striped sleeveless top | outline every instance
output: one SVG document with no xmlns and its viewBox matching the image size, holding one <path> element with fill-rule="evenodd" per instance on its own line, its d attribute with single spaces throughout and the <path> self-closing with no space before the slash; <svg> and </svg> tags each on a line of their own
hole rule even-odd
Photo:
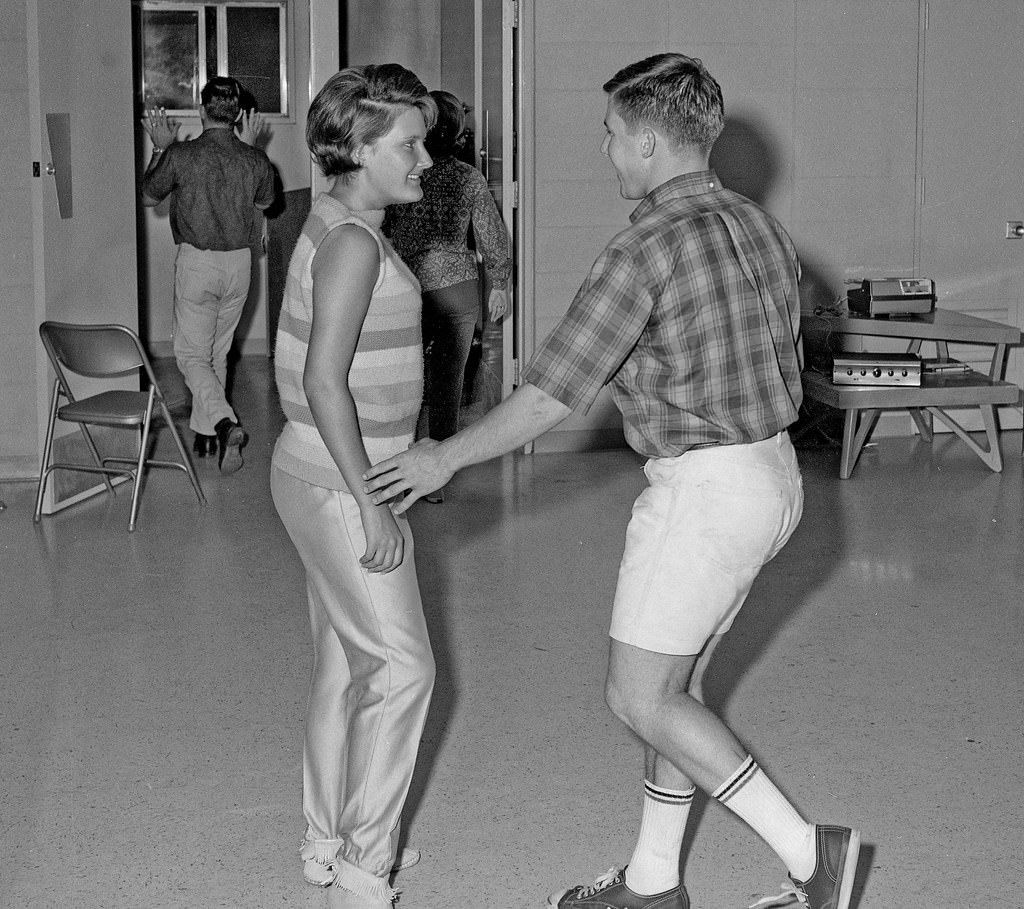
<svg viewBox="0 0 1024 909">
<path fill-rule="evenodd" d="M 405 450 L 412 441 L 422 398 L 423 370 L 420 285 L 378 229 L 384 212 L 353 213 L 326 192 L 317 197 L 306 220 L 289 265 L 275 345 L 275 377 L 282 409 L 287 421 L 274 449 L 273 466 L 313 485 L 339 490 L 348 489 L 342 474 L 316 429 L 302 385 L 313 314 L 312 261 L 319 247 L 330 231 L 345 223 L 364 227 L 376 240 L 380 254 L 379 274 L 359 337 L 348 379 L 357 410 L 361 435 L 371 464 Z"/>
</svg>

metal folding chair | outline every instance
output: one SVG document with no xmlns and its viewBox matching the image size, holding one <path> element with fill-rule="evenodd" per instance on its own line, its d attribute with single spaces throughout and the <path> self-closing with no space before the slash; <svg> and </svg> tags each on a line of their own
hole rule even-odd
<svg viewBox="0 0 1024 909">
<path fill-rule="evenodd" d="M 133 485 L 128 531 L 135 529 L 141 489 L 149 467 L 170 467 L 186 472 L 201 506 L 206 501 L 182 439 L 172 419 L 148 357 L 137 334 L 126 326 L 110 324 L 98 325 L 79 325 L 47 321 L 40 325 L 40 337 L 56 375 L 54 382 L 37 492 L 34 520 L 40 521 L 47 479 L 54 470 L 69 470 L 100 474 L 109 494 L 115 494 L 110 476 L 131 478 Z M 140 429 L 137 457 L 101 457 L 88 425 Z M 58 419 L 78 424 L 92 458 L 92 463 L 52 462 L 55 424 Z M 73 393 L 67 374 L 94 378 L 114 378 L 140 371 L 144 374 L 148 390 L 108 390 L 77 400 Z M 162 417 L 180 455 L 180 461 L 157 460 L 148 456 L 154 412 Z"/>
</svg>

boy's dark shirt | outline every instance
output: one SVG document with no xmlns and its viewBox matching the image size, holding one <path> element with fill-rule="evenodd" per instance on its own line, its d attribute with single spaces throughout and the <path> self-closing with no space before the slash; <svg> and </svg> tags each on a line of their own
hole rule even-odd
<svg viewBox="0 0 1024 909">
<path fill-rule="evenodd" d="M 200 249 L 226 251 L 253 247 L 259 243 L 262 231 L 262 210 L 274 201 L 275 187 L 273 167 L 264 152 L 241 141 L 231 129 L 208 128 L 195 139 L 174 143 L 167 148 L 158 163 L 143 179 L 142 193 L 152 199 L 161 200 L 170 194 L 170 226 L 175 244 L 187 243 Z"/>
</svg>

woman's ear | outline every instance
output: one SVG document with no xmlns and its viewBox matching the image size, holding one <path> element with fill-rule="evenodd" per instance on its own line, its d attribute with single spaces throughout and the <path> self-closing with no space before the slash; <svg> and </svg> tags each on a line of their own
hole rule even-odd
<svg viewBox="0 0 1024 909">
<path fill-rule="evenodd" d="M 357 148 L 351 157 L 358 166 L 362 167 L 372 152 L 372 146 L 369 144 L 364 144 Z"/>
</svg>

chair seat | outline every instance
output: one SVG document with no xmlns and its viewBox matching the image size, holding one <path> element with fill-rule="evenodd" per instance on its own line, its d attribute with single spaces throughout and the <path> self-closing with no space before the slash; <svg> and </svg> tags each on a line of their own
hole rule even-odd
<svg viewBox="0 0 1024 909">
<path fill-rule="evenodd" d="M 77 422 L 116 426 L 141 426 L 144 421 L 149 397 L 146 392 L 123 390 L 111 390 L 59 407 L 58 416 L 63 420 Z"/>
</svg>

